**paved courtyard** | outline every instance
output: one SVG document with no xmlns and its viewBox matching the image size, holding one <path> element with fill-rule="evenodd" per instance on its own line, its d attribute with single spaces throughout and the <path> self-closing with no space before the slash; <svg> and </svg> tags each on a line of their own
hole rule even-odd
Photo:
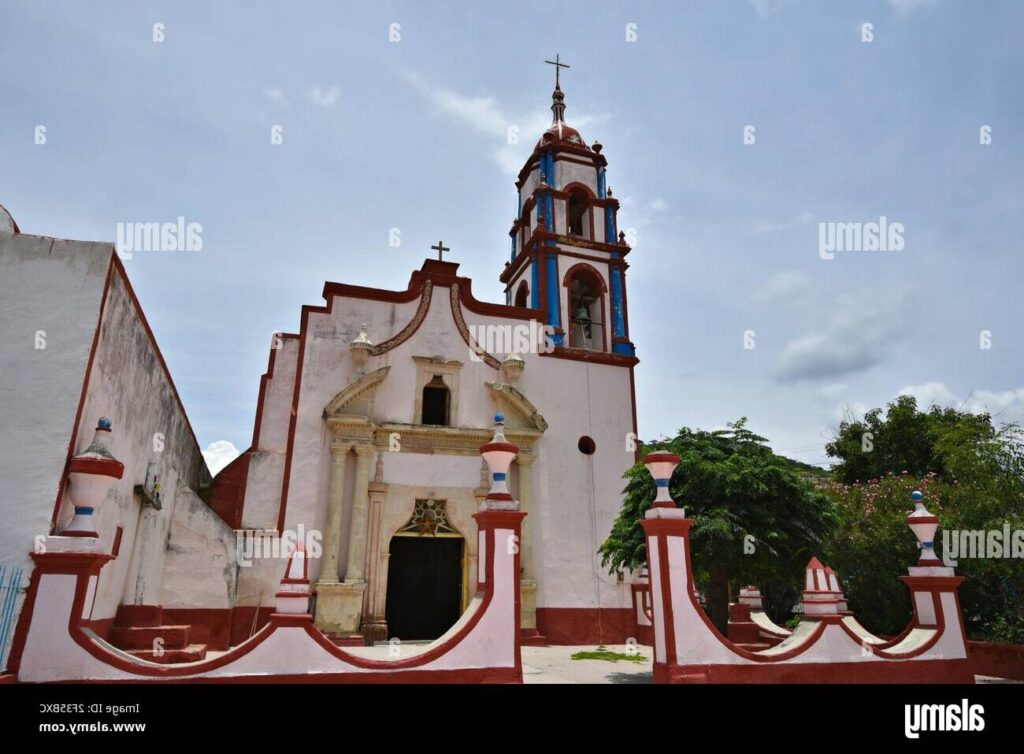
<svg viewBox="0 0 1024 754">
<path fill-rule="evenodd" d="M 575 660 L 570 658 L 575 652 L 596 650 L 594 645 L 582 646 L 564 646 L 522 647 L 523 679 L 526 684 L 618 683 L 651 683 L 652 671 L 652 648 L 644 646 L 633 648 L 645 659 L 641 662 L 599 660 L 595 659 Z M 627 653 L 627 645 L 606 645 L 607 650 L 622 653 Z"/>
</svg>

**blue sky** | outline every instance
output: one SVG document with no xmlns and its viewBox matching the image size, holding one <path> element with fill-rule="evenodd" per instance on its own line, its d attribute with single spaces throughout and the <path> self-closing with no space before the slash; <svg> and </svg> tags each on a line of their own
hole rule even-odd
<svg viewBox="0 0 1024 754">
<path fill-rule="evenodd" d="M 942 403 L 996 412 L 1004 421 L 1024 418 L 1024 345 L 1020 330 L 1024 105 L 1022 85 L 1024 3 L 917 0 L 835 3 L 774 0 L 679 3 L 364 3 L 7 2 L 0 6 L 0 199 L 27 233 L 113 242 L 118 222 L 197 221 L 203 226 L 203 251 L 137 253 L 125 264 L 203 446 L 220 440 L 247 447 L 271 332 L 297 330 L 301 304 L 319 304 L 324 279 L 400 290 L 441 237 L 481 298 L 497 301 L 515 205 L 514 175 L 550 118 L 551 67 L 542 62 L 557 52 L 573 67 L 563 76 L 568 122 L 604 145 L 610 184 L 621 203 L 620 224 L 635 236 L 628 277 L 631 335 L 638 348 L 637 395 L 641 436 L 656 437 L 684 425 L 714 428 L 744 415 L 781 452 L 811 462 L 825 462 L 824 444 L 845 411 L 861 412 L 906 391 Z M 841 251 L 830 261 L 819 256 L 819 222 L 877 222 L 882 216 L 905 227 L 899 252 Z M 46 126 L 46 145 L 33 144 L 36 126 Z M 391 228 L 401 230 L 401 247 L 387 245 Z M 508 145 L 508 126 L 520 128 L 520 143 Z M 283 127 L 283 144 L 271 145 L 270 130 Z M 991 349 L 979 348 L 982 330 L 991 332 Z M 991 144 L 979 144 L 982 126 L 990 127 Z M 744 144 L 744 127 L 754 126 L 754 144 Z M 400 41 L 389 41 L 389 25 L 399 24 Z M 164 41 L 152 41 L 156 23 L 163 24 Z"/>
</svg>

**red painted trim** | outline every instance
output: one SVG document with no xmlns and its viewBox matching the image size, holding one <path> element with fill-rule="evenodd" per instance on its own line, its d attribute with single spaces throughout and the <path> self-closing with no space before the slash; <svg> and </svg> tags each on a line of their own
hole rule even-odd
<svg viewBox="0 0 1024 754">
<path fill-rule="evenodd" d="M 656 537 L 658 541 L 659 578 L 664 617 L 663 624 L 666 648 L 665 660 L 667 664 L 672 665 L 676 664 L 677 658 L 677 650 L 675 642 L 674 612 L 672 600 L 668 552 L 666 531 L 652 526 L 648 535 L 648 547 L 651 540 Z M 688 525 L 685 529 L 686 555 L 689 554 Z M 687 588 L 692 601 L 692 592 L 688 584 Z M 645 532 L 649 528 L 644 526 Z"/>
<path fill-rule="evenodd" d="M 709 632 L 725 647 L 739 656 L 759 664 L 773 664 L 793 658 L 809 650 L 820 638 L 829 624 L 837 625 L 856 643 L 875 656 L 888 660 L 905 660 L 917 657 L 930 649 L 944 635 L 945 627 L 939 597 L 939 593 L 953 591 L 962 581 L 962 577 L 902 577 L 906 580 L 927 580 L 934 600 L 937 623 L 935 631 L 931 638 L 910 652 L 891 652 L 873 645 L 866 644 L 843 623 L 840 615 L 813 616 L 816 626 L 805 641 L 785 652 L 767 657 L 747 650 L 734 644 L 721 634 L 695 599 L 694 592 L 693 571 L 689 538 L 691 519 L 645 519 L 641 523 L 648 540 L 655 535 L 659 537 L 659 562 L 661 566 L 659 577 L 663 579 L 663 601 L 668 566 L 666 540 L 668 536 L 679 537 L 684 540 L 684 553 L 687 576 L 686 593 L 696 614 L 704 623 Z M 668 639 L 668 629 L 673 616 L 666 610 L 666 647 L 674 652 L 674 639 L 671 644 Z M 960 604 L 954 590 L 958 613 Z M 672 666 L 671 655 L 667 653 L 666 656 Z"/>
<path fill-rule="evenodd" d="M 112 548 L 111 554 L 115 559 L 118 557 L 123 536 L 124 527 L 118 524 L 116 531 Z"/>
<path fill-rule="evenodd" d="M 447 641 L 421 654 L 402 660 L 391 661 L 371 660 L 351 655 L 333 644 L 328 637 L 313 626 L 311 616 L 272 615 L 270 623 L 248 641 L 216 658 L 184 666 L 148 665 L 133 662 L 109 651 L 85 633 L 81 617 L 90 577 L 98 574 L 103 565 L 113 557 L 105 554 L 79 553 L 51 553 L 33 554 L 36 565 L 30 590 L 15 637 L 16 656 L 12 650 L 11 669 L 16 673 L 21 657 L 40 576 L 44 573 L 72 573 L 78 576 L 75 593 L 68 620 L 68 631 L 72 639 L 97 660 L 128 673 L 155 678 L 175 678 L 185 682 L 283 682 L 293 676 L 275 676 L 271 679 L 240 676 L 227 679 L 207 678 L 183 678 L 217 669 L 246 655 L 263 642 L 280 626 L 298 626 L 330 654 L 358 668 L 396 671 L 409 670 L 430 662 L 445 654 L 461 642 L 479 622 L 492 601 L 494 588 L 495 537 L 496 529 L 510 529 L 517 538 L 521 535 L 521 523 L 526 514 L 516 511 L 482 511 L 474 514 L 479 530 L 484 532 L 488 556 L 485 566 L 486 581 L 481 605 L 462 628 Z M 520 683 L 522 675 L 519 631 L 514 634 L 516 662 L 513 668 L 472 669 L 453 671 L 421 671 L 424 680 L 442 679 L 445 672 L 455 679 L 476 672 Z M 515 616 L 520 612 L 519 571 L 519 553 L 515 552 L 512 565 Z M 338 673 L 328 675 L 338 680 L 347 679 L 374 682 L 387 682 L 396 678 L 368 678 L 366 674 Z M 299 678 L 322 678 L 317 676 L 294 676 Z M 398 673 L 406 680 L 411 680 L 407 674 Z"/>
<path fill-rule="evenodd" d="M 577 263 L 568 269 L 563 277 L 562 285 L 567 288 L 571 283 L 574 276 L 580 272 L 586 272 L 593 276 L 597 282 L 601 293 L 606 294 L 608 290 L 604 278 L 598 270 L 590 264 L 584 263 Z"/>
<path fill-rule="evenodd" d="M 68 465 L 68 473 L 83 473 L 92 475 L 113 477 L 115 479 L 121 479 L 124 472 L 124 465 L 120 462 L 112 459 L 92 458 L 86 458 L 74 457 Z"/>
<path fill-rule="evenodd" d="M 571 344 L 572 310 L 571 292 L 570 288 L 573 278 L 580 273 L 592 276 L 599 285 L 598 304 L 602 319 L 599 325 L 601 331 L 602 343 L 601 352 L 609 352 L 608 346 L 609 312 L 606 308 L 605 304 L 607 289 L 603 278 L 597 269 L 586 263 L 577 263 L 568 270 L 563 279 L 563 286 L 566 290 L 565 295 L 566 306 L 565 321 L 570 329 L 568 339 Z"/>
<path fill-rule="evenodd" d="M 974 679 L 969 660 L 924 660 L 911 663 L 875 662 L 870 661 L 851 663 L 792 663 L 781 665 L 683 665 L 669 666 L 655 662 L 654 683 L 701 683 L 724 684 L 748 683 L 767 684 L 859 684 L 863 683 L 902 684 L 919 683 L 974 684 Z"/>
<path fill-rule="evenodd" d="M 636 357 L 609 352 L 589 351 L 584 349 L 563 347 L 557 347 L 551 350 L 539 353 L 543 357 L 550 357 L 604 364 L 615 366 L 632 367 L 640 362 Z"/>
<path fill-rule="evenodd" d="M 633 626 L 631 608 L 600 608 L 538 607 L 536 612 L 538 631 L 545 637 L 547 645 L 577 645 L 624 644 L 630 637 L 639 638 Z"/>
<path fill-rule="evenodd" d="M 251 445 L 251 449 L 259 449 L 259 438 L 262 428 L 262 420 L 267 387 L 270 380 L 274 378 L 276 366 L 277 352 L 283 349 L 283 342 L 282 347 L 278 348 L 271 347 L 268 362 L 267 371 L 261 376 L 257 404 L 257 408 Z M 299 335 L 291 333 L 275 333 L 275 337 L 279 337 L 282 341 L 288 339 L 298 339 Z"/>
<path fill-rule="evenodd" d="M 972 670 L 976 675 L 981 675 L 1018 680 L 1024 680 L 1024 646 L 976 641 L 969 641 Z"/>
<path fill-rule="evenodd" d="M 564 205 L 566 221 L 565 226 L 566 235 L 570 238 L 579 238 L 583 240 L 596 241 L 594 221 L 594 210 L 599 201 L 593 190 L 585 184 L 580 182 L 571 182 L 555 193 L 562 201 Z M 586 216 L 589 221 L 589 236 L 572 234 L 570 227 L 569 201 L 574 193 L 583 195 Z"/>
<path fill-rule="evenodd" d="M 514 299 L 516 308 L 529 308 L 528 301 L 529 303 L 529 286 L 526 280 L 521 280 L 516 292 Z M 520 304 L 520 299 L 521 300 L 526 303 Z"/>
</svg>

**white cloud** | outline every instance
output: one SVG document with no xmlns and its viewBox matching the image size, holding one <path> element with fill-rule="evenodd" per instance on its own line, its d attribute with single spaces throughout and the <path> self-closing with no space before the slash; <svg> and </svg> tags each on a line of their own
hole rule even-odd
<svg viewBox="0 0 1024 754">
<path fill-rule="evenodd" d="M 203 456 L 212 475 L 215 476 L 225 467 L 241 454 L 231 441 L 222 440 L 212 442 L 202 452 Z"/>
<path fill-rule="evenodd" d="M 982 389 L 973 391 L 965 398 L 958 397 L 943 382 L 928 382 L 918 385 L 909 385 L 900 390 L 898 395 L 911 395 L 916 399 L 919 407 L 923 409 L 933 405 L 958 408 L 973 413 L 988 413 L 997 418 L 1001 418 L 1007 421 L 1018 421 L 1024 413 L 1024 387 L 1002 391 L 995 391 Z"/>
<path fill-rule="evenodd" d="M 313 86 L 309 93 L 310 100 L 315 104 L 321 107 L 330 107 L 337 103 L 340 97 L 341 93 L 340 89 L 336 86 L 322 87 L 318 84 Z"/>
<path fill-rule="evenodd" d="M 824 321 L 820 328 L 788 342 L 777 359 L 775 367 L 775 377 L 783 382 L 833 378 L 862 371 L 879 364 L 899 333 L 899 324 L 902 317 L 902 298 L 897 295 L 880 295 L 875 291 L 864 291 L 857 294 L 840 294 L 823 314 Z"/>
<path fill-rule="evenodd" d="M 935 404 L 944 407 L 962 403 L 942 382 L 928 382 L 920 385 L 907 386 L 900 390 L 897 395 L 908 395 L 915 398 L 919 407 L 923 409 Z"/>
<path fill-rule="evenodd" d="M 986 390 L 976 390 L 966 399 L 966 409 L 975 413 L 987 412 L 995 416 L 1005 417 L 1010 421 L 1016 421 L 1020 419 L 1024 408 L 1024 387 L 1015 389 L 997 392 Z"/>
<path fill-rule="evenodd" d="M 839 399 L 847 389 L 848 386 L 844 383 L 832 383 L 821 387 L 818 391 L 819 395 L 825 399 L 830 401 L 834 401 Z"/>
<path fill-rule="evenodd" d="M 792 228 L 808 224 L 813 218 L 813 214 L 809 212 L 805 212 L 790 220 L 782 221 L 766 221 L 755 223 L 752 227 L 752 234 L 759 235 L 781 232 Z"/>
<path fill-rule="evenodd" d="M 273 103 L 285 107 L 289 106 L 282 89 L 276 88 L 270 88 L 264 91 L 264 96 Z"/>
<path fill-rule="evenodd" d="M 778 301 L 794 302 L 795 301 L 804 302 L 813 291 L 811 279 L 807 273 L 799 270 L 790 270 L 773 274 L 766 281 L 763 286 L 752 294 L 753 301 L 768 303 Z"/>
</svg>

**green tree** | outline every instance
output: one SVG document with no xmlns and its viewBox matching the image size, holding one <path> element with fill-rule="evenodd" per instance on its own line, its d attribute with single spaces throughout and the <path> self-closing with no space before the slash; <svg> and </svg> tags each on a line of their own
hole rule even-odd
<svg viewBox="0 0 1024 754">
<path fill-rule="evenodd" d="M 917 557 L 906 531 L 905 516 L 912 507 L 908 495 L 916 486 L 924 492 L 926 506 L 941 519 L 935 549 L 943 556 L 943 531 L 1013 532 L 1024 528 L 1024 440 L 1017 425 L 995 426 L 990 416 L 934 406 L 922 412 L 912 397 L 902 396 L 887 406 L 869 411 L 863 422 L 842 422 L 827 453 L 840 460 L 833 469 L 836 481 L 825 488 L 835 503 L 839 521 L 828 550 L 853 610 L 868 628 L 879 633 L 894 633 L 902 629 L 910 613 L 909 597 L 898 580 Z M 959 593 L 966 626 L 972 637 L 1015 642 L 1024 642 L 1024 558 L 960 558 L 956 568 L 966 579 Z M 870 442 L 861 442 L 862 432 L 872 432 Z"/>
<path fill-rule="evenodd" d="M 769 610 L 776 615 L 787 612 L 797 598 L 803 567 L 813 554 L 818 553 L 833 517 L 830 499 L 815 487 L 797 464 L 772 452 L 765 439 L 747 429 L 745 417 L 718 432 L 681 428 L 673 439 L 641 447 L 642 455 L 659 448 L 679 454 L 681 461 L 670 482 L 671 497 L 695 520 L 690 533 L 697 583 L 705 585 L 709 617 L 723 633 L 727 625 L 730 588 L 749 582 L 761 585 Z M 611 571 L 636 569 L 646 561 L 645 541 L 640 523 L 656 494 L 653 479 L 640 462 L 627 471 L 623 506 L 607 540 L 601 545 L 602 564 Z"/>
<path fill-rule="evenodd" d="M 997 433 L 988 415 L 978 415 L 933 405 L 926 411 L 919 411 L 914 396 L 900 396 L 884 409 L 876 408 L 867 412 L 862 420 L 847 419 L 841 423 L 832 442 L 826 445 L 828 455 L 839 460 L 832 468 L 834 479 L 846 484 L 879 479 L 889 474 L 906 474 L 920 478 L 931 472 L 944 481 L 949 481 L 951 455 L 949 447 L 944 453 L 938 442 L 952 432 L 961 437 L 970 437 L 974 443 L 995 442 Z"/>
</svg>

